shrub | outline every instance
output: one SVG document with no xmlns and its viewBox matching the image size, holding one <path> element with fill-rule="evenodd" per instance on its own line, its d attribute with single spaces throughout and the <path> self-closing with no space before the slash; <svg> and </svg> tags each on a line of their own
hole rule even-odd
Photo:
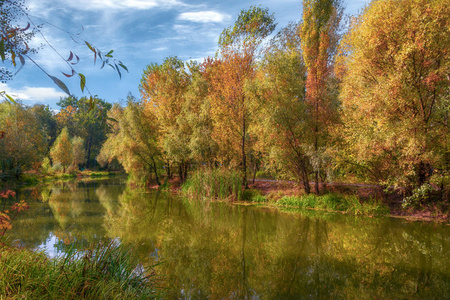
<svg viewBox="0 0 450 300">
<path fill-rule="evenodd" d="M 242 192 L 242 180 L 238 172 L 230 170 L 222 169 L 205 170 L 201 169 L 193 173 L 182 186 L 182 194 L 193 198 L 205 200 L 220 199 L 234 199 L 241 200 L 248 196 Z"/>
</svg>

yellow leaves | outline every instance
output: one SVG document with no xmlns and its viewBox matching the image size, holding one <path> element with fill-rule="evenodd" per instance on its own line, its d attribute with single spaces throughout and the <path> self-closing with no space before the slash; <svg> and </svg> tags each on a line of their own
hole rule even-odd
<svg viewBox="0 0 450 300">
<path fill-rule="evenodd" d="M 413 165 L 423 161 L 428 161 L 429 153 L 444 146 L 441 142 L 430 143 L 433 132 L 441 121 L 433 118 L 447 95 L 444 86 L 448 86 L 449 80 L 443 75 L 448 73 L 450 67 L 448 51 L 450 47 L 450 35 L 443 30 L 450 22 L 449 16 L 441 13 L 449 10 L 441 4 L 449 0 L 442 1 L 420 0 L 404 0 L 400 1 L 384 0 L 372 2 L 343 40 L 340 62 L 343 66 L 341 98 L 344 110 L 343 120 L 347 129 L 342 133 L 357 157 L 362 161 L 371 162 L 375 168 L 392 169 L 381 176 L 391 176 L 403 181 L 401 172 L 413 178 Z"/>
</svg>

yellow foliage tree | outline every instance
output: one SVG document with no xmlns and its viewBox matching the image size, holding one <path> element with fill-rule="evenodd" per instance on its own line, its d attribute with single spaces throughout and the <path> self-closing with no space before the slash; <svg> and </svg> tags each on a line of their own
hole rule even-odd
<svg viewBox="0 0 450 300">
<path fill-rule="evenodd" d="M 63 171 L 65 174 L 66 167 L 72 163 L 73 159 L 73 152 L 72 145 L 68 131 L 67 127 L 64 127 L 59 135 L 56 139 L 50 151 L 50 156 L 54 162 L 59 162 L 63 167 Z"/>
<path fill-rule="evenodd" d="M 449 125 L 448 121 L 450 102 L 449 92 L 450 76 L 450 0 L 380 0 L 372 2 L 358 18 L 353 20 L 350 31 L 343 40 L 340 57 L 342 82 L 343 125 L 340 131 L 346 147 L 346 161 L 365 168 L 379 183 L 400 185 L 414 188 L 428 182 L 433 172 L 438 175 L 449 171 Z"/>
</svg>

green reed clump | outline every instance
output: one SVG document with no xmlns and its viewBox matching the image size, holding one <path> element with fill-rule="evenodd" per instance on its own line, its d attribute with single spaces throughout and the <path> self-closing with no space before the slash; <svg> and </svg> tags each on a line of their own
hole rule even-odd
<svg viewBox="0 0 450 300">
<path fill-rule="evenodd" d="M 320 195 L 311 194 L 298 197 L 296 196 L 286 196 L 277 201 L 277 206 L 288 206 L 307 209 L 307 208 L 324 210 L 329 211 L 337 211 L 352 214 L 382 215 L 390 212 L 387 206 L 376 201 L 360 202 L 356 196 L 349 196 L 331 193 L 330 194 Z"/>
<path fill-rule="evenodd" d="M 243 197 L 242 186 L 242 180 L 238 172 L 232 170 L 220 169 L 202 169 L 192 173 L 182 187 L 182 193 L 187 196 L 192 198 L 205 200 L 220 199 L 235 199 L 239 200 Z"/>
<path fill-rule="evenodd" d="M 5 247 L 0 250 L 0 295 L 4 295 L 8 299 L 95 299 L 149 299 L 158 298 L 155 282 L 152 275 L 138 263 L 137 259 L 130 250 L 117 243 L 112 242 L 106 245 L 100 244 L 81 251 L 72 246 L 63 256 L 49 259 L 43 252 L 36 252 L 26 249 L 9 248 Z"/>
</svg>

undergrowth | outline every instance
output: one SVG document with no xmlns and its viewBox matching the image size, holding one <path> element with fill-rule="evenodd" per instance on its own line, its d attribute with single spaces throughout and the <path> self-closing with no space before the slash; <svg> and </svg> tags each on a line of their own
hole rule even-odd
<svg viewBox="0 0 450 300">
<path fill-rule="evenodd" d="M 314 194 L 304 195 L 299 197 L 295 196 L 286 196 L 277 201 L 277 206 L 287 206 L 308 209 L 316 209 L 330 211 L 335 211 L 358 215 L 362 214 L 367 215 L 384 215 L 389 213 L 389 208 L 385 205 L 374 200 L 362 202 L 355 196 L 342 195 L 330 193 L 331 194 L 320 195 L 318 196 Z"/>
<path fill-rule="evenodd" d="M 205 170 L 201 169 L 192 174 L 183 185 L 181 190 L 183 195 L 193 198 L 202 200 L 223 199 L 242 200 L 246 196 L 242 189 L 242 180 L 239 173 L 236 171 L 221 169 Z"/>
<path fill-rule="evenodd" d="M 11 247 L 0 247 L 0 294 L 9 299 L 137 299 L 154 299 L 160 296 L 157 292 L 153 274 L 139 264 L 136 258 L 130 250 L 114 242 L 104 245 L 100 244 L 81 251 L 72 246 L 62 257 L 48 258 L 45 253 Z"/>
</svg>

